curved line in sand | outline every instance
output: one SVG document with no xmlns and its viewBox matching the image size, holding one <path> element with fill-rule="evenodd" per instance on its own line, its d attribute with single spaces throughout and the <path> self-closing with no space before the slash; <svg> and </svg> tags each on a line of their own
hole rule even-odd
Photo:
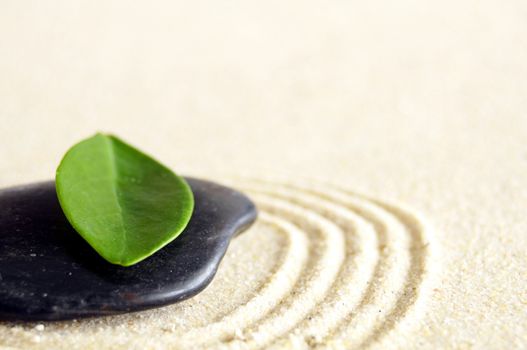
<svg viewBox="0 0 527 350">
<path fill-rule="evenodd" d="M 263 346 L 275 340 L 266 333 L 263 329 L 277 337 L 282 336 L 292 328 L 296 328 L 298 324 L 306 319 L 315 319 L 312 310 L 320 306 L 324 306 L 323 302 L 328 295 L 337 294 L 340 300 L 333 302 L 332 313 L 320 313 L 323 319 L 324 327 L 329 330 L 337 318 L 335 314 L 343 314 L 344 310 L 339 303 L 352 304 L 360 301 L 360 292 L 367 284 L 376 262 L 377 256 L 375 248 L 376 242 L 372 227 L 351 212 L 330 202 L 299 195 L 289 196 L 284 193 L 277 193 L 261 188 L 253 187 L 249 191 L 253 193 L 263 193 L 274 198 L 274 201 L 286 201 L 334 221 L 341 229 L 341 233 L 348 232 L 352 234 L 343 234 L 344 241 L 339 242 L 345 250 L 345 259 L 338 271 L 338 276 L 346 275 L 352 288 L 347 288 L 347 293 L 343 293 L 337 280 L 337 275 L 325 288 L 327 292 L 323 295 L 318 295 L 311 304 L 302 305 L 302 312 L 290 313 L 286 322 L 281 318 L 271 314 L 259 322 L 261 325 L 257 327 L 258 331 L 256 335 L 257 340 L 255 346 Z M 301 286 L 290 298 L 289 303 L 298 303 L 297 299 L 303 294 L 308 294 L 309 290 Z M 359 266 L 366 272 L 362 274 L 355 273 Z M 236 344 L 237 348 L 246 346 L 249 344 Z M 323 268 L 319 273 L 324 273 Z M 287 309 L 283 314 L 287 314 Z M 318 331 L 322 331 L 319 326 Z"/>
<path fill-rule="evenodd" d="M 316 276 L 312 280 L 308 279 L 305 283 L 309 283 L 308 293 L 297 296 L 301 299 L 292 298 L 293 304 L 286 314 L 297 313 L 304 313 L 301 301 L 311 302 L 311 300 L 317 300 L 324 296 L 340 267 L 344 258 L 343 243 L 343 234 L 336 225 L 312 212 L 306 211 L 301 208 L 285 202 L 278 202 L 261 194 L 257 200 L 259 207 L 264 209 L 264 217 L 273 217 L 272 214 L 266 216 L 265 212 L 272 213 L 276 211 L 287 214 L 288 218 L 293 224 L 281 222 L 288 225 L 290 232 L 293 225 L 298 224 L 306 228 L 304 233 L 310 236 L 310 240 L 299 243 L 304 245 L 306 250 L 311 247 L 310 257 L 307 261 L 307 252 L 305 252 L 307 264 L 304 270 L 298 272 L 301 279 L 306 275 L 306 270 L 308 276 Z M 275 312 L 280 313 L 281 306 L 276 304 L 282 304 L 285 298 L 289 297 L 288 290 L 284 291 L 284 286 L 276 283 L 266 289 L 267 294 L 257 296 L 248 303 L 218 322 L 207 327 L 197 329 L 183 334 L 178 342 L 190 341 L 195 345 L 205 345 L 219 335 L 224 340 L 235 340 L 238 331 L 246 325 L 250 324 L 269 313 Z M 260 343 L 274 332 L 260 332 L 263 336 L 258 338 L 258 332 L 253 333 L 252 342 Z M 297 318 L 281 317 L 286 324 Z M 273 299 L 275 295 L 280 295 L 280 297 Z"/>
<path fill-rule="evenodd" d="M 329 293 L 325 304 L 321 303 L 318 310 L 296 328 L 295 332 L 310 346 L 332 342 L 331 337 L 342 338 L 348 346 L 368 347 L 390 332 L 408 312 L 418 299 L 420 287 L 423 283 L 426 271 L 427 258 L 429 254 L 427 232 L 419 218 L 398 206 L 388 204 L 352 193 L 325 187 L 320 190 L 314 190 L 311 183 L 307 188 L 296 185 L 278 184 L 271 184 L 257 180 L 250 182 L 276 189 L 274 195 L 283 199 L 285 193 L 289 193 L 289 200 L 298 204 L 299 198 L 309 194 L 320 200 L 329 200 L 346 207 L 373 224 L 379 237 L 379 253 L 380 259 L 375 268 L 372 279 L 356 308 L 349 307 L 331 308 L 326 305 L 345 305 L 340 298 L 333 298 Z M 389 278 L 399 274 L 402 284 L 391 296 L 386 290 L 397 285 L 396 278 Z M 383 321 L 378 322 L 379 317 L 377 313 L 378 305 L 385 309 Z M 340 318 L 342 309 L 347 309 L 346 317 Z M 345 282 L 348 277 L 341 274 L 338 279 Z M 346 290 L 346 282 L 336 290 Z M 289 192 L 295 190 L 305 192 L 293 194 Z M 349 335 L 349 329 L 355 331 Z M 403 255 L 406 262 L 401 261 Z M 309 205 L 313 206 L 312 200 Z"/>
<path fill-rule="evenodd" d="M 368 258 L 356 264 L 356 254 L 348 254 L 346 258 L 345 267 L 339 274 L 332 287 L 322 301 L 314 307 L 312 312 L 295 327 L 296 341 L 306 342 L 308 346 L 315 346 L 323 343 L 353 312 L 355 308 L 359 308 L 366 301 L 380 302 L 372 297 L 373 291 L 380 289 L 378 281 L 382 280 L 391 284 L 395 284 L 398 276 L 404 275 L 404 265 L 387 263 L 396 255 L 399 260 L 405 256 L 404 241 L 405 235 L 395 221 L 391 219 L 375 207 L 365 203 L 353 206 L 343 206 L 331 197 L 331 201 L 309 193 L 299 192 L 285 186 L 264 186 L 274 197 L 290 201 L 298 205 L 302 205 L 325 216 L 341 225 L 346 234 L 346 240 L 353 250 Z M 376 312 L 373 318 L 366 319 L 359 325 L 367 331 L 378 316 Z M 350 229 L 350 223 L 355 225 L 359 230 Z M 392 227 L 390 231 L 386 226 Z M 381 217 L 383 220 L 375 219 Z"/>
<path fill-rule="evenodd" d="M 292 223 L 266 212 L 259 213 L 259 219 L 272 226 L 287 237 L 287 245 L 284 256 L 275 271 L 260 289 L 256 291 L 258 295 L 217 322 L 206 326 L 193 329 L 180 335 L 179 341 L 189 341 L 195 345 L 203 345 L 215 339 L 219 338 L 227 342 L 236 337 L 237 330 L 256 321 L 268 312 L 269 308 L 275 307 L 282 298 L 289 293 L 299 278 L 308 258 L 308 240 L 305 233 Z M 228 329 L 223 328 L 224 324 L 229 325 Z"/>
<path fill-rule="evenodd" d="M 299 321 L 306 317 L 313 308 L 324 299 L 342 268 L 346 253 L 344 235 L 343 231 L 329 220 L 312 211 L 303 208 L 295 204 L 263 194 L 256 195 L 258 204 L 276 215 L 280 214 L 298 225 L 303 227 L 311 238 L 310 246 L 312 246 L 309 263 L 300 280 L 291 293 L 281 300 L 280 304 L 261 319 L 242 332 L 248 336 L 243 340 L 236 340 L 228 346 L 232 348 L 258 348 L 266 345 L 295 326 Z M 318 241 L 316 234 L 324 238 Z M 319 252 L 323 252 L 318 258 Z"/>
<path fill-rule="evenodd" d="M 327 185 L 313 190 L 313 186 L 308 184 L 306 187 L 292 185 L 298 189 L 326 198 L 330 198 L 341 203 L 348 201 L 368 202 L 380 208 L 398 221 L 403 226 L 408 238 L 409 263 L 404 282 L 398 293 L 394 304 L 385 315 L 383 321 L 374 326 L 365 338 L 359 342 L 350 341 L 349 333 L 345 337 L 346 331 L 355 328 L 348 322 L 354 318 L 352 313 L 336 333 L 341 333 L 340 337 L 345 339 L 345 344 L 360 348 L 366 348 L 377 342 L 392 330 L 406 317 L 410 310 L 416 306 L 417 302 L 424 298 L 419 298 L 421 294 L 425 294 L 430 290 L 426 276 L 436 268 L 430 262 L 436 254 L 433 250 L 431 229 L 424 220 L 410 210 L 405 208 L 401 205 L 390 204 L 373 198 L 358 194 L 334 185 Z M 361 309 L 354 312 L 361 317 L 368 301 L 365 297 L 361 304 Z M 371 292 L 366 292 L 366 298 Z M 358 206 L 354 210 L 360 210 Z M 372 216 L 370 219 L 376 220 Z"/>
<path fill-rule="evenodd" d="M 261 210 L 260 219 L 289 236 L 283 259 L 264 285 L 255 290 L 255 297 L 214 323 L 184 332 L 174 332 L 162 335 L 172 346 L 209 348 L 213 346 L 237 349 L 287 346 L 345 348 L 368 347 L 380 341 L 396 327 L 401 327 L 405 319 L 411 321 L 417 319 L 415 310 L 408 316 L 417 303 L 422 301 L 421 294 L 428 279 L 430 254 L 427 235 L 428 230 L 419 218 L 402 207 L 362 196 L 331 186 L 309 183 L 270 182 L 256 179 L 235 179 L 230 185 L 246 188 Z"/>
<path fill-rule="evenodd" d="M 394 308 L 386 314 L 384 322 L 375 327 L 370 334 L 359 346 L 366 348 L 378 341 L 396 327 L 401 321 L 418 302 L 421 292 L 425 293 L 428 286 L 426 282 L 426 274 L 432 270 L 429 265 L 430 257 L 432 255 L 430 242 L 431 240 L 430 231 L 421 219 L 416 215 L 401 207 L 370 199 L 372 201 L 399 219 L 406 226 L 407 231 L 411 238 L 409 247 L 411 254 L 410 267 L 407 273 L 406 282 L 398 299 Z"/>
</svg>

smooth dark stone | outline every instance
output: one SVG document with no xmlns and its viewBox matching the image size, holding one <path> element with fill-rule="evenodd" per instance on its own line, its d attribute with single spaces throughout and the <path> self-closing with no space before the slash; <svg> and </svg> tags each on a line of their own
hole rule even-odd
<svg viewBox="0 0 527 350">
<path fill-rule="evenodd" d="M 184 232 L 170 244 L 143 261 L 130 267 L 123 267 L 111 264 L 102 259 L 72 228 L 63 214 L 56 196 L 54 182 L 48 182 L 0 190 L 0 320 L 61 320 L 123 313 L 158 307 L 187 299 L 202 291 L 212 280 L 232 238 L 252 224 L 258 215 L 255 206 L 245 195 L 223 186 L 202 180 L 187 178 L 195 196 L 195 208 L 192 218 Z"/>
</svg>

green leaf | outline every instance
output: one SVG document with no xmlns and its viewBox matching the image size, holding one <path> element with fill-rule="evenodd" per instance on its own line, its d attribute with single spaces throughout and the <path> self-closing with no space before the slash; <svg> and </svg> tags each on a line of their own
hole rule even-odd
<svg viewBox="0 0 527 350">
<path fill-rule="evenodd" d="M 127 266 L 133 265 L 151 255 L 177 237 L 187 225 L 192 214 L 194 203 L 192 191 L 186 181 L 150 157 L 111 135 L 98 134 L 75 145 L 66 153 L 57 170 L 56 177 L 56 185 L 59 202 L 68 220 L 78 233 L 104 258 L 111 263 Z"/>
</svg>

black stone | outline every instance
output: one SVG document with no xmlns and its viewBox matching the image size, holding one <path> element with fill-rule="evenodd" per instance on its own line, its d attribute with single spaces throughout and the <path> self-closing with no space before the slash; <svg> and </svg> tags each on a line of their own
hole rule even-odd
<svg viewBox="0 0 527 350">
<path fill-rule="evenodd" d="M 195 196 L 195 209 L 189 224 L 182 234 L 171 243 L 150 257 L 133 266 L 125 267 L 110 264 L 98 255 L 74 230 L 65 218 L 56 196 L 54 182 L 46 182 L 0 190 L 0 320 L 61 320 L 123 313 L 158 307 L 187 299 L 202 291 L 212 280 L 232 238 L 252 224 L 258 214 L 254 205 L 244 194 L 217 184 L 197 179 L 187 178 Z"/>
</svg>

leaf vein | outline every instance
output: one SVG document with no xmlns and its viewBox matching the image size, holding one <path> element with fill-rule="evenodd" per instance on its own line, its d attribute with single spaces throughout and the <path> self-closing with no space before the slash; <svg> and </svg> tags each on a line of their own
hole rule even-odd
<svg viewBox="0 0 527 350">
<path fill-rule="evenodd" d="M 112 179 L 114 180 L 113 189 L 118 211 L 118 215 L 120 216 L 120 224 L 121 228 L 123 240 L 122 248 L 119 255 L 122 258 L 126 250 L 127 236 L 127 232 L 125 222 L 123 206 L 120 199 L 118 191 L 118 177 L 119 175 L 117 162 L 115 156 L 115 150 L 113 142 L 110 138 L 105 138 L 109 153 L 110 166 L 112 170 Z"/>
</svg>

